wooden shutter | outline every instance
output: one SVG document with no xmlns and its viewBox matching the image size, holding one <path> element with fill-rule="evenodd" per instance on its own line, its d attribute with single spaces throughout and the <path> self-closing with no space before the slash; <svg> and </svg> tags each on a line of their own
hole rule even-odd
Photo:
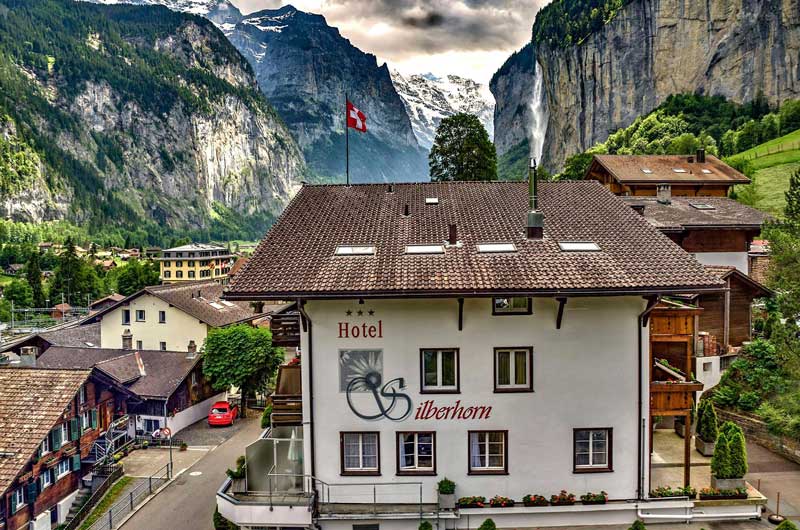
<svg viewBox="0 0 800 530">
<path fill-rule="evenodd" d="M 79 453 L 72 455 L 72 470 L 75 471 L 80 471 L 81 469 L 81 455 L 82 454 Z"/>
<path fill-rule="evenodd" d="M 79 440 L 81 434 L 80 423 L 80 419 L 77 417 L 70 419 L 69 429 L 70 433 L 70 440 L 73 441 Z"/>
<path fill-rule="evenodd" d="M 51 438 L 51 446 L 53 451 L 59 450 L 63 443 L 61 435 L 61 429 L 60 425 L 52 430 L 50 434 Z"/>
<path fill-rule="evenodd" d="M 90 411 L 91 427 L 92 429 L 96 429 L 98 425 L 98 414 L 97 409 L 93 409 Z"/>
<path fill-rule="evenodd" d="M 33 504 L 38 496 L 38 486 L 36 481 L 27 484 L 25 488 L 25 499 L 28 504 Z"/>
<path fill-rule="evenodd" d="M 11 495 L 10 510 L 10 515 L 15 513 L 17 509 L 17 497 L 16 490 L 13 490 Z"/>
</svg>

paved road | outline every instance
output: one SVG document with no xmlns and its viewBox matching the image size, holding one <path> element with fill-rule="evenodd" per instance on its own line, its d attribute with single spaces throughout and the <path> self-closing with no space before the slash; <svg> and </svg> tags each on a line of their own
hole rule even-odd
<svg viewBox="0 0 800 530">
<path fill-rule="evenodd" d="M 138 511 L 122 528 L 126 530 L 204 530 L 213 528 L 212 519 L 215 507 L 215 493 L 225 478 L 225 469 L 234 467 L 237 457 L 244 453 L 244 448 L 256 439 L 261 431 L 257 416 L 253 416 L 240 421 L 235 434 L 229 439 L 207 453 L 207 455 L 189 468 L 164 490 Z M 190 475 L 197 472 L 202 474 L 195 476 Z"/>
</svg>

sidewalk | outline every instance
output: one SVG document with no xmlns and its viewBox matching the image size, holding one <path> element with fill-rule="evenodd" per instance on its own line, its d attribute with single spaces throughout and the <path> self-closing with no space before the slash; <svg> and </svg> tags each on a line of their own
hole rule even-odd
<svg viewBox="0 0 800 530">
<path fill-rule="evenodd" d="M 153 447 L 146 450 L 140 449 L 132 452 L 126 457 L 122 461 L 126 475 L 136 477 L 148 477 L 155 473 L 169 462 L 169 448 L 157 448 Z M 205 456 L 209 452 L 208 448 L 190 448 L 186 451 L 181 451 L 176 447 L 172 448 L 173 469 L 175 474 L 190 467 Z"/>
</svg>

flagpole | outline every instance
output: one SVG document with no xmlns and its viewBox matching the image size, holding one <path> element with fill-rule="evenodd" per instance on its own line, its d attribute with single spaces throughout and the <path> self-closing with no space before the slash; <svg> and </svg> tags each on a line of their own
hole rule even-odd
<svg viewBox="0 0 800 530">
<path fill-rule="evenodd" d="M 349 186 L 349 139 L 348 114 L 347 105 L 348 97 L 346 92 L 345 94 L 345 120 L 346 142 L 346 185 Z"/>
</svg>

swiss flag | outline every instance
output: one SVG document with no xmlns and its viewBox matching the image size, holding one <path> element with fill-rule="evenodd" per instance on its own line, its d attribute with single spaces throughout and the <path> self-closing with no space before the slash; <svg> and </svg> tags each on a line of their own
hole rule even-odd
<svg viewBox="0 0 800 530">
<path fill-rule="evenodd" d="M 366 115 L 357 108 L 347 99 L 347 127 L 352 128 L 360 132 L 366 132 L 367 130 L 366 122 L 367 118 Z"/>
</svg>

